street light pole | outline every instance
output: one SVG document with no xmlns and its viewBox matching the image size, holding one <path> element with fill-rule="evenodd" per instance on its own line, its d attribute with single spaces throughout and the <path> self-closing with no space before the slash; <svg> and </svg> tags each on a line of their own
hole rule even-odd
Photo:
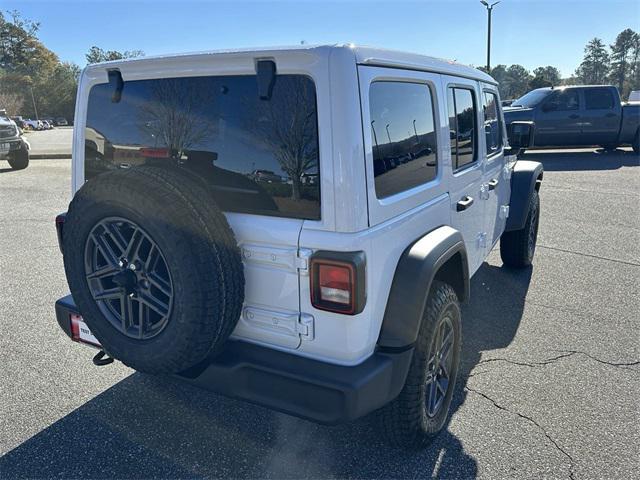
<svg viewBox="0 0 640 480">
<path fill-rule="evenodd" d="M 391 141 L 389 130 L 389 128 L 390 124 L 386 124 L 386 131 L 388 136 L 389 144 L 393 143 Z"/>
<path fill-rule="evenodd" d="M 31 96 L 36 120 L 39 120 L 34 96 L 33 89 L 34 88 L 30 87 Z"/>
<path fill-rule="evenodd" d="M 501 2 L 500 0 L 490 4 L 485 0 L 479 0 L 486 8 L 488 13 L 488 18 L 487 41 L 487 61 L 486 66 L 487 72 L 489 75 L 491 70 L 490 67 L 490 61 L 491 39 L 491 27 L 492 11 L 494 6 Z"/>
</svg>

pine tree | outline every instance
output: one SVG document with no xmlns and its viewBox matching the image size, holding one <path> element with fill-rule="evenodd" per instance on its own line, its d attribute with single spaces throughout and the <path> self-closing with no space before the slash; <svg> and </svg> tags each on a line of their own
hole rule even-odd
<svg viewBox="0 0 640 480">
<path fill-rule="evenodd" d="M 616 37 L 616 41 L 611 47 L 611 66 L 609 78 L 612 83 L 617 86 L 620 91 L 624 99 L 630 89 L 630 82 L 634 67 L 633 62 L 634 51 L 638 42 L 638 34 L 631 29 L 627 28 Z"/>
<path fill-rule="evenodd" d="M 594 38 L 585 45 L 583 60 L 575 74 L 579 81 L 584 84 L 601 84 L 605 83 L 608 74 L 610 62 L 610 58 L 605 45 L 600 38 Z"/>
</svg>

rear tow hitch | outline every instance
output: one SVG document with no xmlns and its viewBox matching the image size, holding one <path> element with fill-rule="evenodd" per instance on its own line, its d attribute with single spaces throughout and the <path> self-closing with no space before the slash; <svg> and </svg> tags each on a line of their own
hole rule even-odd
<svg viewBox="0 0 640 480">
<path fill-rule="evenodd" d="M 105 366 L 110 364 L 114 362 L 114 359 L 108 355 L 105 351 L 101 350 L 93 357 L 92 361 L 94 365 L 99 366 Z"/>
</svg>

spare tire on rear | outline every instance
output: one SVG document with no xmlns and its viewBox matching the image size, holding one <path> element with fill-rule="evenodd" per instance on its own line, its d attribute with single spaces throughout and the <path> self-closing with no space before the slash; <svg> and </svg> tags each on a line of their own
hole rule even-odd
<svg viewBox="0 0 640 480">
<path fill-rule="evenodd" d="M 69 207 L 64 230 L 64 265 L 72 295 L 86 323 L 108 354 L 137 370 L 152 373 L 177 373 L 195 365 L 219 352 L 238 321 L 244 297 L 244 278 L 239 248 L 225 217 L 202 184 L 191 179 L 176 168 L 141 167 L 105 173 L 87 182 L 76 194 Z"/>
</svg>

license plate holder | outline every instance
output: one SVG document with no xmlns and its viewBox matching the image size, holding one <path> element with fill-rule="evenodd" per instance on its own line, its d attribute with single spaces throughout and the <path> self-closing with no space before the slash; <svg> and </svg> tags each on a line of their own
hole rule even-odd
<svg viewBox="0 0 640 480">
<path fill-rule="evenodd" d="M 84 321 L 81 315 L 70 315 L 72 338 L 74 341 L 85 344 L 91 346 L 95 348 L 101 348 L 101 345 L 97 338 L 93 335 L 90 329 Z"/>
</svg>

